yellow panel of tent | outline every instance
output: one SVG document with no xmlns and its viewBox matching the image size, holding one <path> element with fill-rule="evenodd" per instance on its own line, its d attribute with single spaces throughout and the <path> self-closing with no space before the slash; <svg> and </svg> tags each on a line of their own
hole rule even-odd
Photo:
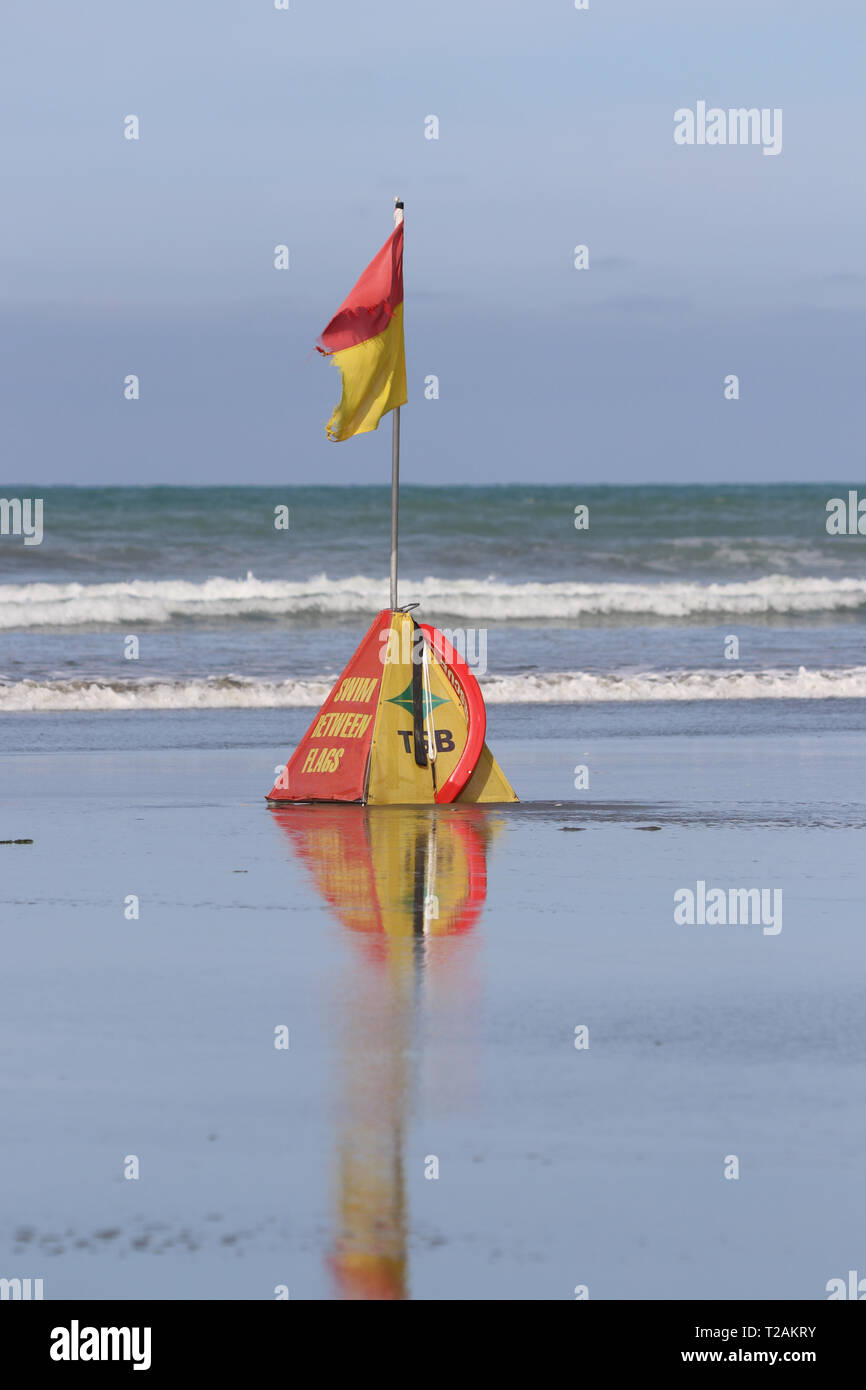
<svg viewBox="0 0 866 1390">
<path fill-rule="evenodd" d="M 428 649 L 422 698 L 427 765 L 422 767 L 415 762 L 412 687 L 414 621 L 409 613 L 393 611 L 384 655 L 384 673 L 380 690 L 370 755 L 366 804 L 431 804 L 435 799 L 436 789 L 443 786 L 459 760 L 467 739 L 467 718 L 461 700 L 433 652 Z M 459 802 L 516 802 L 517 797 L 485 743 L 473 775 L 458 797 Z"/>
</svg>

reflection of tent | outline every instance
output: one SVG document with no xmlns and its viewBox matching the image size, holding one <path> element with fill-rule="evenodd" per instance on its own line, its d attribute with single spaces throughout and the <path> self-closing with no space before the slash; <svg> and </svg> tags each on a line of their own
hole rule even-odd
<svg viewBox="0 0 866 1390">
<path fill-rule="evenodd" d="M 377 804 L 431 804 L 517 801 L 516 796 L 485 743 L 486 714 L 480 688 L 471 672 L 438 629 L 416 623 L 408 612 L 387 609 L 378 614 L 351 661 L 337 681 L 267 798 L 271 803 L 320 801 Z"/>
<path fill-rule="evenodd" d="M 345 926 L 363 935 L 365 948 L 339 1001 L 345 1036 L 343 1097 L 337 1155 L 339 1201 L 338 1234 L 330 1264 L 341 1297 L 351 1299 L 399 1300 L 408 1297 L 407 1223 L 403 1149 L 410 1080 L 410 1053 L 420 986 L 431 971 L 466 963 L 454 937 L 470 931 L 480 916 L 487 890 L 486 856 L 489 840 L 501 827 L 503 818 L 481 806 L 379 808 L 361 811 L 351 806 L 281 807 L 273 813 L 326 903 Z M 425 964 L 426 944 L 436 936 L 435 957 Z"/>
<path fill-rule="evenodd" d="M 305 862 L 320 892 L 342 922 L 353 930 L 396 937 L 451 934 L 469 929 L 477 919 L 486 895 L 486 853 L 488 840 L 502 822 L 482 808 L 456 806 L 450 810 L 421 807 L 380 808 L 364 814 L 344 806 L 324 805 L 317 807 L 281 807 L 273 817 L 287 833 L 298 856 Z"/>
</svg>

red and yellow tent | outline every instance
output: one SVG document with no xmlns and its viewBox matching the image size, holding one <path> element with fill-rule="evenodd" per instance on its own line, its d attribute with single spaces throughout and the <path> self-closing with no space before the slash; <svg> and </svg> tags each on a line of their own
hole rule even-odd
<svg viewBox="0 0 866 1390">
<path fill-rule="evenodd" d="M 428 625 L 415 623 L 410 613 L 385 609 L 379 613 L 268 795 L 269 804 L 302 801 L 356 802 L 363 804 L 428 804 L 517 801 L 517 797 L 486 744 L 486 714 L 483 697 L 474 676 L 441 632 Z"/>
</svg>

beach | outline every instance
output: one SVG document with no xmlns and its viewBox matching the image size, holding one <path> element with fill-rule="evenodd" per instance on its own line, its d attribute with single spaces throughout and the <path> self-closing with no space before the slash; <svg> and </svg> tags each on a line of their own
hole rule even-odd
<svg viewBox="0 0 866 1390">
<path fill-rule="evenodd" d="M 266 806 L 265 796 L 387 596 L 385 488 L 45 488 L 43 543 L 0 547 L 0 924 L 4 959 L 0 1064 L 0 1277 L 41 1279 L 45 1299 L 823 1299 L 828 1282 L 863 1264 L 854 1227 L 862 1146 L 861 948 L 866 567 L 859 545 L 825 530 L 827 486 L 404 489 L 400 598 L 452 639 L 478 679 L 487 707 L 487 741 L 521 801 L 511 806 Z M 275 533 L 272 512 L 286 501 L 292 527 Z M 576 505 L 588 506 L 589 529 L 575 530 Z"/>
<path fill-rule="evenodd" d="M 0 522 L 0 1306 L 15 1302 L 15 1364 L 101 1362 L 227 1380 L 285 1353 L 289 1323 L 257 1303 L 588 1301 L 581 1353 L 625 1374 L 691 1363 L 856 1365 L 855 1332 L 823 1302 L 866 1300 L 861 1186 L 866 1150 L 864 883 L 866 808 L 866 481 L 846 473 L 862 424 L 864 320 L 861 66 L 852 4 L 498 3 L 152 4 L 12 7 L 7 23 L 3 459 Z"/>
<path fill-rule="evenodd" d="M 544 737 L 515 737 L 533 724 L 526 711 L 491 711 L 489 741 L 522 797 L 515 807 L 266 809 L 271 773 L 305 725 L 302 710 L 200 715 L 8 716 L 0 804 L 0 839 L 32 838 L 33 844 L 1 846 L 4 973 L 1 1266 L 12 1276 L 43 1278 L 45 1298 L 769 1299 L 816 1299 L 860 1258 L 850 1213 L 857 1208 L 863 1128 L 859 1013 L 864 983 L 858 850 L 866 814 L 862 789 L 863 725 L 858 702 L 834 701 L 832 726 L 816 732 L 811 702 L 800 703 L 786 733 L 774 702 L 751 702 L 748 725 L 726 705 L 707 729 L 708 705 L 656 706 L 561 708 Z M 781 887 L 783 926 L 675 924 L 674 892 L 697 883 Z M 439 900 L 429 918 L 401 854 Z M 588 766 L 590 787 L 574 789 L 575 765 Z M 740 1163 L 736 1181 L 723 1176 L 731 1155 Z"/>
</svg>

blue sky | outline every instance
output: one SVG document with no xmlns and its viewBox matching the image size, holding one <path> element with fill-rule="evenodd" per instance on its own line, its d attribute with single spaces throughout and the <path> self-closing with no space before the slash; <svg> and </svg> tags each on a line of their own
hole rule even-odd
<svg viewBox="0 0 866 1390">
<path fill-rule="evenodd" d="M 389 421 L 375 435 L 330 445 L 323 427 L 338 394 L 337 372 L 309 352 L 316 336 L 390 229 L 393 194 L 406 199 L 406 322 L 410 401 L 403 414 L 403 477 L 412 482 L 817 480 L 859 473 L 865 303 L 862 62 L 866 25 L 862 4 L 797 0 L 591 0 L 588 13 L 566 1 L 293 0 L 287 13 L 268 0 L 91 0 L 83 6 L 8 0 L 3 16 L 0 109 L 4 132 L 2 447 L 6 480 L 25 483 L 386 482 L 390 463 Z M 705 99 L 712 105 L 783 108 L 783 152 L 775 159 L 752 147 L 682 148 L 673 144 L 673 111 Z M 142 400 L 123 401 L 123 376 L 140 375 Z M 291 270 L 273 270 L 274 244 L 289 244 Z M 740 375 L 740 401 L 723 400 L 723 377 Z M 123 116 L 140 116 L 141 140 L 123 139 Z M 573 269 L 575 244 L 590 246 L 590 270 Z M 440 377 L 440 400 L 424 400 L 424 378 Z M 439 116 L 440 140 L 424 139 L 426 115 Z"/>
</svg>

